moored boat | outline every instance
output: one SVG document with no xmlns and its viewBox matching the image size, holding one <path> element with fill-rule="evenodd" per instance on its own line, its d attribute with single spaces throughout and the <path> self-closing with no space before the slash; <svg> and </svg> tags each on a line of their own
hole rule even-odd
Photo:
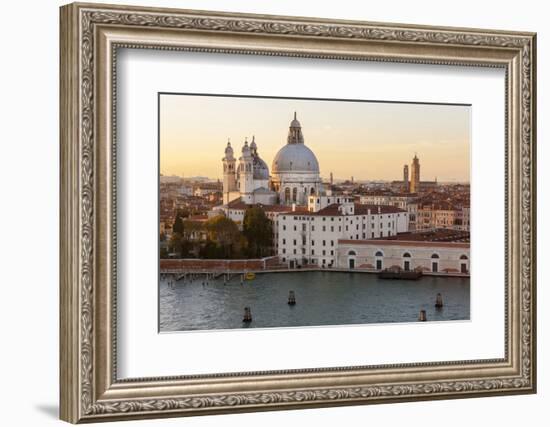
<svg viewBox="0 0 550 427">
<path fill-rule="evenodd" d="M 422 277 L 422 271 L 408 271 L 401 269 L 391 268 L 387 268 L 389 269 L 385 269 L 378 274 L 378 277 L 382 279 L 392 279 L 413 280 L 417 280 Z"/>
</svg>

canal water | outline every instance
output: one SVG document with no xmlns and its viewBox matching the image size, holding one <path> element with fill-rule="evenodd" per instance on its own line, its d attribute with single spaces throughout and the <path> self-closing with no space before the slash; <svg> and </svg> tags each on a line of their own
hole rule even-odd
<svg viewBox="0 0 550 427">
<path fill-rule="evenodd" d="M 240 277 L 235 277 L 225 285 L 222 277 L 203 284 L 203 280 L 178 282 L 171 288 L 166 280 L 160 282 L 160 332 L 174 331 L 332 325 L 404 322 L 416 322 L 421 309 L 427 310 L 427 321 L 470 320 L 470 279 L 466 278 L 424 276 L 417 281 L 380 279 L 374 274 L 331 272 L 288 272 L 257 274 L 254 280 L 241 282 Z M 245 305 L 250 307 L 253 321 L 249 323 L 242 322 Z M 436 293 L 442 293 L 444 305 L 442 309 L 435 309 Z M 287 304 L 290 289 L 295 293 L 296 305 L 291 306 Z"/>
</svg>

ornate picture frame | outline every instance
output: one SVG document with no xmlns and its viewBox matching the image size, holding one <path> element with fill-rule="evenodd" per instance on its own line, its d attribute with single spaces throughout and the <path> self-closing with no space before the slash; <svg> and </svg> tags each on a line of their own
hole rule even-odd
<svg viewBox="0 0 550 427">
<path fill-rule="evenodd" d="M 60 212 L 60 349 L 61 419 L 71 423 L 299 408 L 530 393 L 536 392 L 536 184 L 535 180 L 536 132 L 536 35 L 531 33 L 360 22 L 76 3 L 61 7 L 60 68 L 61 201 Z M 118 48 L 173 50 L 200 52 L 426 64 L 496 67 L 505 69 L 506 149 L 505 276 L 505 357 L 501 359 L 308 369 L 121 380 L 117 378 L 116 199 L 116 64 Z"/>
</svg>

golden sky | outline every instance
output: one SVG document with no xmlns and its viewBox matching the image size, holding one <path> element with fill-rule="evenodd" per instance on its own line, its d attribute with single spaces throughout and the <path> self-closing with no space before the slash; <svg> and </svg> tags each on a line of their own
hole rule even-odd
<svg viewBox="0 0 550 427">
<path fill-rule="evenodd" d="M 222 177 L 222 158 L 229 137 L 237 159 L 246 136 L 250 140 L 254 134 L 259 154 L 271 168 L 272 160 L 279 149 L 285 144 L 289 125 L 295 110 L 302 127 L 305 143 L 317 156 L 322 177 L 327 180 L 331 171 L 336 179 L 349 179 L 352 175 L 355 180 L 401 180 L 403 164 L 410 164 L 416 152 L 421 163 L 421 180 L 428 180 L 470 182 L 470 106 L 381 103 L 377 102 L 277 99 L 161 94 L 160 99 L 160 171 L 163 175 Z"/>
</svg>

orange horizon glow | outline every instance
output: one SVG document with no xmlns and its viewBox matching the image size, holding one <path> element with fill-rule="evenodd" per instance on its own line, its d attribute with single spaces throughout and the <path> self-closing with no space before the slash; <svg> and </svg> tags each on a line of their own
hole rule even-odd
<svg viewBox="0 0 550 427">
<path fill-rule="evenodd" d="M 255 137 L 259 154 L 271 169 L 272 160 L 279 149 L 285 144 L 289 125 L 295 111 L 302 126 L 305 143 L 315 154 L 319 162 L 321 177 L 328 181 L 331 171 L 335 180 L 350 179 L 353 175 L 355 181 L 372 180 L 402 180 L 404 164 L 410 165 L 416 152 L 420 160 L 421 180 L 437 180 L 441 182 L 470 182 L 470 106 L 385 103 L 378 102 L 278 99 L 162 94 L 160 100 L 160 173 L 164 175 L 190 176 L 205 176 L 212 179 L 222 179 L 222 158 L 229 137 L 237 159 L 245 139 Z"/>
</svg>

